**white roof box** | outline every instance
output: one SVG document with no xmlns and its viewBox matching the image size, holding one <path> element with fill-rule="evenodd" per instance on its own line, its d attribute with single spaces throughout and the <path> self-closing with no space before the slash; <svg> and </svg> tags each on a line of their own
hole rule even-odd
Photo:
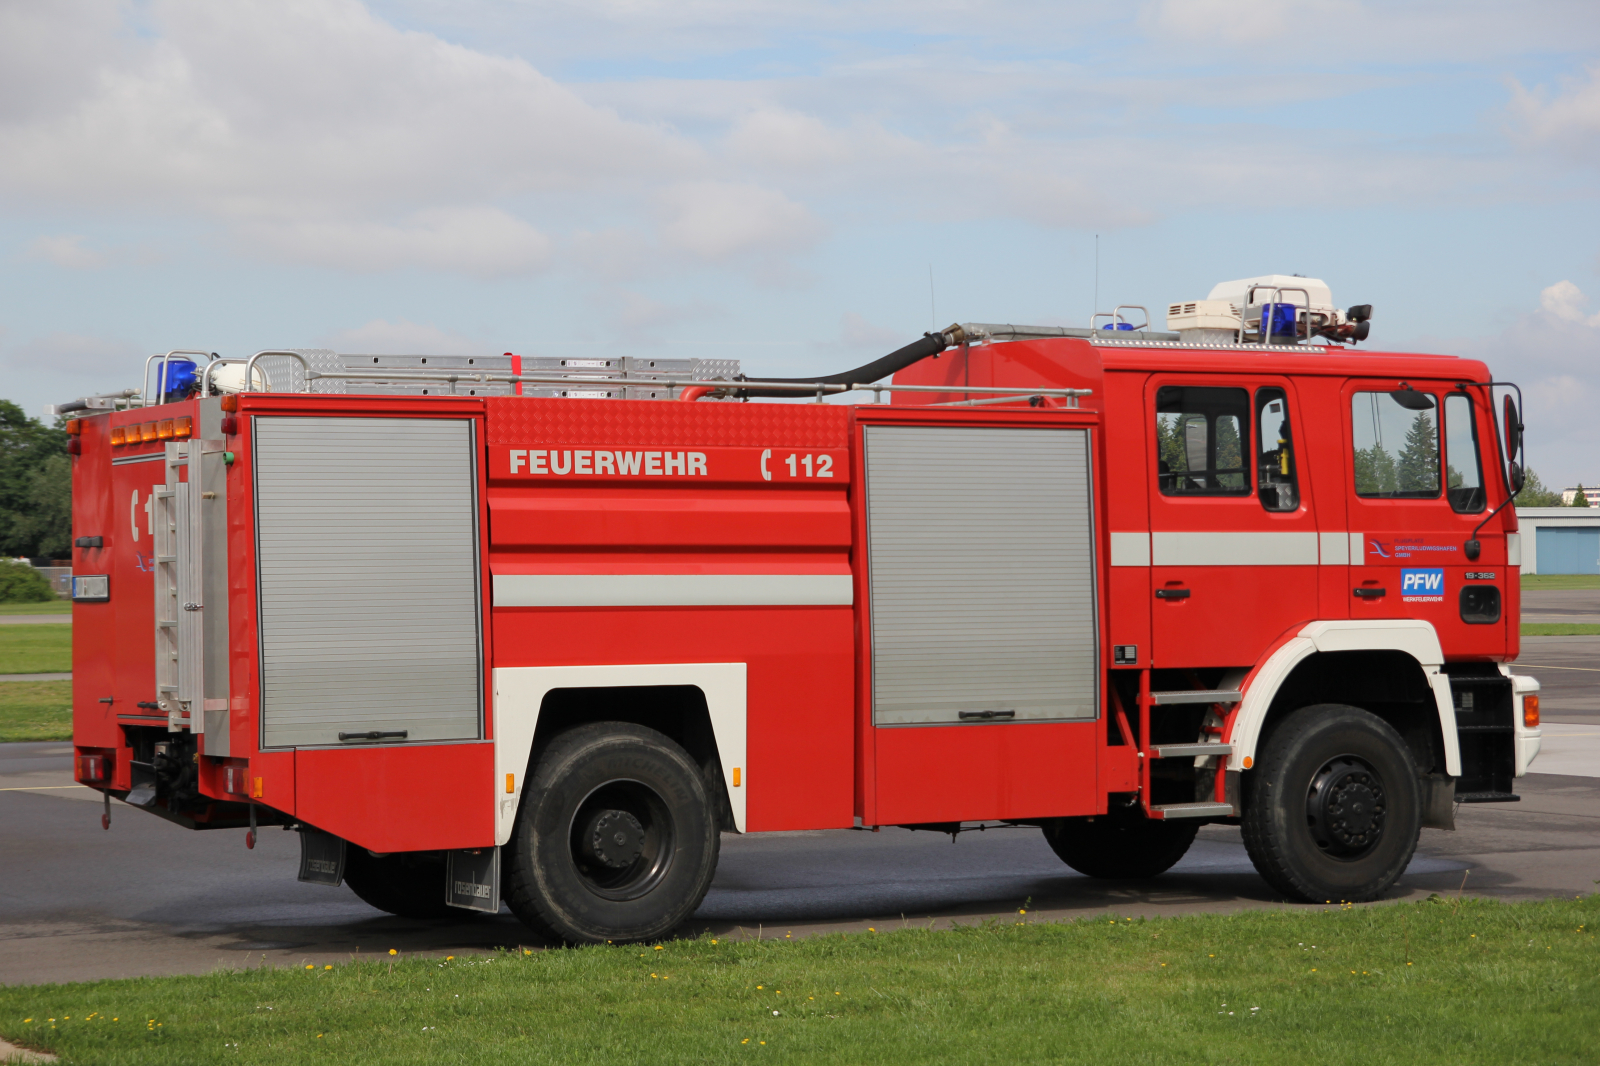
<svg viewBox="0 0 1600 1066">
<path fill-rule="evenodd" d="M 1239 307 L 1254 306 L 1273 301 L 1273 290 L 1283 289 L 1281 303 L 1320 308 L 1334 307 L 1329 286 L 1320 279 L 1288 275 L 1267 275 L 1216 284 L 1207 299 L 1228 301 Z M 1252 298 L 1246 299 L 1252 287 L 1258 287 Z"/>
</svg>

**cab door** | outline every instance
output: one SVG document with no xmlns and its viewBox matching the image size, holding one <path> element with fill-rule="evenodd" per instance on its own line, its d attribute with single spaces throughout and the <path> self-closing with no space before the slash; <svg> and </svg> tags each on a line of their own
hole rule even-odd
<svg viewBox="0 0 1600 1066">
<path fill-rule="evenodd" d="M 1433 624 L 1450 655 L 1504 655 L 1508 573 L 1506 536 L 1498 521 L 1487 525 L 1478 533 L 1479 557 L 1468 559 L 1465 544 L 1488 512 L 1484 457 L 1486 444 L 1493 468 L 1493 422 L 1482 390 L 1459 390 L 1453 382 L 1403 382 L 1370 379 L 1349 381 L 1343 388 L 1349 461 L 1347 491 L 1352 550 L 1350 588 L 1352 618 L 1420 618 Z"/>
<path fill-rule="evenodd" d="M 1155 439 L 1149 475 L 1153 667 L 1160 668 L 1250 666 L 1286 630 L 1316 618 L 1319 544 L 1309 485 L 1298 449 L 1299 404 L 1289 379 L 1273 376 L 1157 375 L 1149 380 L 1146 391 L 1146 424 Z"/>
</svg>

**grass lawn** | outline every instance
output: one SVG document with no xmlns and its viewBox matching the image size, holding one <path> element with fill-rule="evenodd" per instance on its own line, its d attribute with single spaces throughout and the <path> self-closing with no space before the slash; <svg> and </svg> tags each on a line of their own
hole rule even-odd
<svg viewBox="0 0 1600 1066">
<path fill-rule="evenodd" d="M 1522 636 L 1593 636 L 1600 635 L 1600 624 L 1578 623 L 1522 623 L 1521 628 Z"/>
<path fill-rule="evenodd" d="M 71 681 L 40 682 L 0 682 L 0 742 L 66 740 L 71 738 Z"/>
<path fill-rule="evenodd" d="M 1512 905 L 1471 899 L 1319 910 L 1303 908 L 1160 919 L 1028 924 L 1026 918 L 935 932 L 888 923 L 872 933 L 758 942 L 731 938 L 440 959 L 383 959 L 326 967 L 221 971 L 205 976 L 0 988 L 0 1036 L 81 1063 L 739 1063 L 1228 1063 L 1297 1064 L 1593 1063 L 1600 1024 L 1600 895 L 1574 900 Z"/>
<path fill-rule="evenodd" d="M 71 671 L 71 654 L 72 626 L 58 623 L 35 624 L 0 624 L 0 674 L 62 672 Z"/>
<path fill-rule="evenodd" d="M 72 602 L 64 599 L 41 603 L 14 603 L 0 602 L 0 615 L 49 614 L 71 614 Z"/>
<path fill-rule="evenodd" d="M 1521 587 L 1526 590 L 1539 589 L 1600 589 L 1600 575 L 1525 574 L 1521 576 Z"/>
</svg>

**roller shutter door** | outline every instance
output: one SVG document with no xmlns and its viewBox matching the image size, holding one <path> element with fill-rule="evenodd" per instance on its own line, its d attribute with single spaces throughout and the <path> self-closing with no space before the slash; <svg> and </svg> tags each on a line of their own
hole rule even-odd
<svg viewBox="0 0 1600 1066">
<path fill-rule="evenodd" d="M 874 721 L 879 726 L 1094 718 L 1098 707 L 1097 613 L 1089 438 L 1085 429 L 1010 429 L 871 426 L 865 429 Z M 977 718 L 983 711 L 1010 712 L 1008 717 Z"/>
<path fill-rule="evenodd" d="M 405 731 L 405 742 L 475 739 L 481 736 L 482 676 L 475 427 L 469 419 L 260 417 L 253 421 L 261 655 L 263 747 L 351 744 L 338 734 Z"/>
</svg>

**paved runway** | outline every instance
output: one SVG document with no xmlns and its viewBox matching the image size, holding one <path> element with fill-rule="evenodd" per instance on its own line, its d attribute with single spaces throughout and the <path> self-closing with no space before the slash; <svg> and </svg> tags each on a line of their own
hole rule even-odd
<svg viewBox="0 0 1600 1066">
<path fill-rule="evenodd" d="M 0 744 L 0 983 L 29 983 L 171 973 L 199 973 L 222 967 L 333 962 L 368 952 L 460 953 L 534 941 L 509 914 L 418 922 L 381 915 L 348 892 L 298 884 L 296 835 L 269 829 L 254 852 L 245 850 L 240 831 L 193 833 L 116 803 L 110 833 L 100 830 L 98 794 L 71 784 L 69 744 Z M 837 831 L 725 837 L 717 878 L 690 930 L 766 936 L 1007 917 L 1026 905 L 1029 919 L 1046 920 L 1104 913 L 1154 915 L 1281 906 L 1247 861 L 1236 828 L 1207 826 L 1185 860 L 1163 877 L 1143 883 L 1098 882 L 1075 874 L 1056 859 L 1036 830 L 1002 829 L 950 838 L 930 833 Z M 1518 670 L 1541 678 L 1547 744 L 1534 773 L 1518 782 L 1522 803 L 1458 807 L 1458 832 L 1424 830 L 1417 856 L 1393 898 L 1460 891 L 1515 900 L 1594 892 L 1600 867 L 1600 638 L 1526 638 Z"/>
</svg>

